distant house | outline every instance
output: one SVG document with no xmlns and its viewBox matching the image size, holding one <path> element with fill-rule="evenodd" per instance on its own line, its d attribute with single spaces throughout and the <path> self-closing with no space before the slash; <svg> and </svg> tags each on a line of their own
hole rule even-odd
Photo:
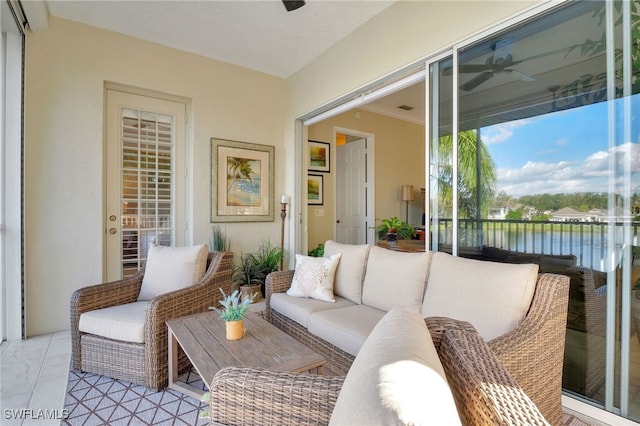
<svg viewBox="0 0 640 426">
<path fill-rule="evenodd" d="M 488 214 L 488 219 L 501 220 L 507 219 L 506 218 L 507 213 L 508 215 L 509 209 L 506 207 L 493 207 L 495 208 L 491 208 Z"/>
<path fill-rule="evenodd" d="M 576 210 L 569 207 L 565 207 L 555 212 L 551 213 L 550 221 L 563 222 L 595 222 L 599 221 L 599 217 L 592 212 L 581 212 Z"/>
</svg>

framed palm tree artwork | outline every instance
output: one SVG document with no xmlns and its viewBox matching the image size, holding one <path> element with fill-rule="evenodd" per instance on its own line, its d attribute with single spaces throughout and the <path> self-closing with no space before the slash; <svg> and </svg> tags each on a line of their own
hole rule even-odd
<svg viewBox="0 0 640 426">
<path fill-rule="evenodd" d="M 274 205 L 273 201 L 274 187 L 274 147 L 270 146 L 222 139 L 211 138 L 211 222 L 249 222 L 274 221 Z"/>
</svg>

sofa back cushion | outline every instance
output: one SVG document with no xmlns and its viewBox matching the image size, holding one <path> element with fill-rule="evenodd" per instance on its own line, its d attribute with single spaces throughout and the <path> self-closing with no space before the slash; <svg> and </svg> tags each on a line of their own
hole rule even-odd
<svg viewBox="0 0 640 426">
<path fill-rule="evenodd" d="M 330 421 L 330 425 L 370 425 L 374 424 L 413 425 L 425 424 L 442 425 L 459 425 L 460 423 L 454 400 L 437 353 L 424 321 L 416 306 L 395 308 L 384 315 L 367 338 L 349 370 L 337 399 Z"/>
<path fill-rule="evenodd" d="M 335 295 L 340 296 L 358 304 L 362 303 L 362 289 L 368 257 L 371 246 L 366 244 L 360 245 L 344 244 L 329 240 L 324 244 L 324 257 L 328 258 L 336 254 L 341 253 L 341 258 L 336 271 L 333 291 Z"/>
<path fill-rule="evenodd" d="M 388 311 L 395 306 L 412 305 L 421 305 L 424 293 L 431 255 L 431 252 L 418 253 L 398 252 L 379 247 L 373 245 L 369 254 L 363 288 L 362 303 L 384 311 Z"/>
<path fill-rule="evenodd" d="M 467 321 L 473 325 L 487 342 L 516 328 L 524 318 L 531 304 L 538 276 L 538 264 L 509 264 L 467 259 L 438 252 L 433 255 L 422 307 L 422 317 L 441 316 Z"/>
<path fill-rule="evenodd" d="M 137 301 L 148 301 L 159 295 L 184 288 L 197 283 L 200 278 L 204 275 L 209 251 L 206 244 L 186 247 L 171 247 L 159 245 L 152 245 L 148 251 L 146 264 L 140 292 Z"/>
</svg>

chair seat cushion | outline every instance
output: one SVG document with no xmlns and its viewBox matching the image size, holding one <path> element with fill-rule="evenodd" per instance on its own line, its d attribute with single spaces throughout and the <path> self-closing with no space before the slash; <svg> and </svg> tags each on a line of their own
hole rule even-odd
<svg viewBox="0 0 640 426">
<path fill-rule="evenodd" d="M 370 425 L 374 424 L 397 425 L 461 425 L 452 393 L 446 380 L 445 373 L 424 321 L 419 313 L 418 307 L 397 307 L 389 311 L 378 323 L 365 342 L 350 368 L 337 399 L 330 421 L 331 425 Z"/>
<path fill-rule="evenodd" d="M 193 285 L 204 275 L 208 254 L 208 248 L 207 244 L 187 247 L 170 247 L 158 245 L 151 246 L 148 251 L 146 264 L 140 292 L 137 301 L 147 301 L 157 296 Z"/>
<path fill-rule="evenodd" d="M 90 311 L 81 314 L 79 321 L 79 330 L 82 332 L 100 336 L 115 340 L 137 343 L 144 343 L 144 330 L 146 314 L 146 308 L 149 301 L 139 301 L 137 302 Z"/>
</svg>

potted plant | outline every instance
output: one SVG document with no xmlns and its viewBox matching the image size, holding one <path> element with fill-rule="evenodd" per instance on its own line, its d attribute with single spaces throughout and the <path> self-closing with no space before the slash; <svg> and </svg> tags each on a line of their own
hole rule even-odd
<svg viewBox="0 0 640 426">
<path fill-rule="evenodd" d="M 414 228 L 397 217 L 393 217 L 385 219 L 379 219 L 382 223 L 376 227 L 379 239 L 385 239 L 389 242 L 395 242 L 398 238 L 403 239 L 411 239 L 414 233 Z"/>
<path fill-rule="evenodd" d="M 280 248 L 272 246 L 269 242 L 263 242 L 257 252 L 244 254 L 240 256 L 240 261 L 234 267 L 232 277 L 232 281 L 235 286 L 240 289 L 242 297 L 259 292 L 264 293 L 264 283 L 268 274 L 279 269 L 280 260 L 283 255 Z"/>
<path fill-rule="evenodd" d="M 221 288 L 220 290 L 223 296 L 222 300 L 219 303 L 223 306 L 223 310 L 216 307 L 210 307 L 209 309 L 213 310 L 219 314 L 222 319 L 226 321 L 226 338 L 230 340 L 237 340 L 243 337 L 245 330 L 242 319 L 247 311 L 249 306 L 257 296 L 257 292 L 241 300 L 240 291 L 237 289 L 227 296 Z"/>
</svg>

